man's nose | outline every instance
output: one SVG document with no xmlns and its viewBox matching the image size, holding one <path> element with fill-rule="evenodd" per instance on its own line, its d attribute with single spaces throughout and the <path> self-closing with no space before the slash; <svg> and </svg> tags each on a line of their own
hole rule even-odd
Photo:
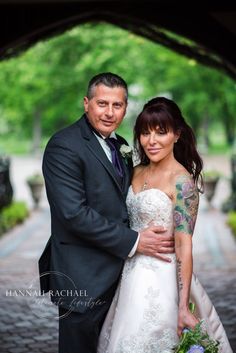
<svg viewBox="0 0 236 353">
<path fill-rule="evenodd" d="M 108 117 L 112 117 L 114 113 L 113 108 L 113 106 L 112 105 L 108 105 L 107 107 L 106 114 Z"/>
</svg>

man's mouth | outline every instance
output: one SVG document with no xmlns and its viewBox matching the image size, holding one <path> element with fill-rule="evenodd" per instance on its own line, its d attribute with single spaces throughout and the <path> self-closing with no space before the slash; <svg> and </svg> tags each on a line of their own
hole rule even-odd
<svg viewBox="0 0 236 353">
<path fill-rule="evenodd" d="M 109 121 L 105 120 L 101 120 L 103 124 L 103 125 L 108 126 L 110 126 L 114 124 L 114 121 L 110 121 L 109 119 Z"/>
</svg>

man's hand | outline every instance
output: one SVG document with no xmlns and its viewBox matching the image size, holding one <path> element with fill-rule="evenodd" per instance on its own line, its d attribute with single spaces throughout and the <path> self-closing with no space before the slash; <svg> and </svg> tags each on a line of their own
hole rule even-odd
<svg viewBox="0 0 236 353">
<path fill-rule="evenodd" d="M 161 254 L 169 254 L 175 252 L 174 245 L 174 239 L 173 235 L 169 235 L 163 234 L 167 231 L 161 226 L 151 226 L 146 229 L 140 232 L 140 236 L 139 241 L 137 248 L 137 252 L 148 256 L 152 256 L 167 262 L 171 262 L 171 259 Z"/>
</svg>

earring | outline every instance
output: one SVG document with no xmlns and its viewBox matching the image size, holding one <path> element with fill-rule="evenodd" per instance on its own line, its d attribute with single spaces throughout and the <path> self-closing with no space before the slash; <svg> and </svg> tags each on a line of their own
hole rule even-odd
<svg viewBox="0 0 236 353">
<path fill-rule="evenodd" d="M 178 141 L 178 139 L 176 139 L 175 142 L 176 144 Z"/>
</svg>

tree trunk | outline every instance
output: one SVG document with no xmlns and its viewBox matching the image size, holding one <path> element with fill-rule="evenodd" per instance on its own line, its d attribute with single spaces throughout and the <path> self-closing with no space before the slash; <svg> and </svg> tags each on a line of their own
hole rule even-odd
<svg viewBox="0 0 236 353">
<path fill-rule="evenodd" d="M 227 142 L 230 146 L 233 146 L 235 138 L 234 127 L 235 126 L 229 126 L 232 124 L 228 123 L 230 124 L 225 123 L 225 131 Z"/>
<path fill-rule="evenodd" d="M 203 135 L 204 143 L 207 149 L 211 146 L 211 143 L 209 133 L 209 117 L 207 114 L 204 118 L 203 123 Z"/>
<path fill-rule="evenodd" d="M 40 148 L 42 133 L 41 118 L 42 118 L 40 109 L 37 109 L 34 114 L 33 117 L 33 122 L 32 141 L 32 153 L 35 154 L 35 155 L 40 153 Z"/>
<path fill-rule="evenodd" d="M 232 147 L 234 143 L 235 137 L 235 120 L 231 115 L 229 111 L 228 106 L 225 102 L 223 106 L 224 116 L 222 122 L 224 126 L 227 143 Z"/>
</svg>

